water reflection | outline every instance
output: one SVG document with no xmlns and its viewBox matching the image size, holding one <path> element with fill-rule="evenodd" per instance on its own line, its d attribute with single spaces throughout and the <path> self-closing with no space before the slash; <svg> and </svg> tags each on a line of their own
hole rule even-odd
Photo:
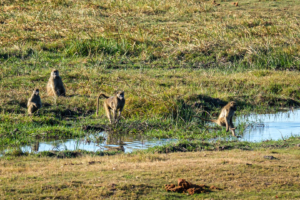
<svg viewBox="0 0 300 200">
<path fill-rule="evenodd" d="M 242 141 L 257 142 L 268 140 L 274 140 L 285 139 L 291 136 L 300 135 L 300 109 L 295 110 L 291 110 L 284 112 L 279 112 L 275 114 L 252 114 L 238 117 L 235 123 L 238 124 L 242 122 L 246 122 L 252 124 L 248 127 L 246 129 L 243 133 L 243 135 L 241 139 Z"/>
<path fill-rule="evenodd" d="M 34 142 L 36 143 L 31 144 L 31 151 L 34 152 L 38 152 L 39 150 L 39 141 Z"/>
<path fill-rule="evenodd" d="M 27 153 L 35 152 L 50 151 L 54 150 L 58 151 L 67 150 L 85 150 L 94 152 L 99 151 L 122 151 L 126 153 L 131 152 L 135 150 L 142 149 L 146 149 L 150 147 L 166 144 L 169 142 L 176 141 L 175 139 L 146 139 L 139 135 L 129 135 L 113 134 L 109 134 L 104 132 L 100 132 L 102 133 L 87 136 L 87 137 L 79 139 L 70 139 L 43 141 L 37 141 L 33 144 L 21 146 L 20 149 L 23 152 L 29 152 Z M 10 150 L 4 150 L 5 153 Z"/>
</svg>

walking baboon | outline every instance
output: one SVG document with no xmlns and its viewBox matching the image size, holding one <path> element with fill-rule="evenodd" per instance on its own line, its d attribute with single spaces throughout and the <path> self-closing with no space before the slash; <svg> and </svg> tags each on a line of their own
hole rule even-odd
<svg viewBox="0 0 300 200">
<path fill-rule="evenodd" d="M 50 77 L 47 84 L 47 94 L 50 96 L 57 96 L 55 97 L 61 96 L 65 96 L 65 90 L 61 77 L 59 75 L 59 71 L 55 69 L 53 69 L 51 73 Z"/>
<path fill-rule="evenodd" d="M 198 117 L 199 118 L 205 121 L 208 121 L 213 122 L 219 125 L 220 126 L 226 126 L 226 131 L 227 133 L 230 129 L 231 131 L 233 136 L 237 136 L 235 134 L 235 129 L 232 120 L 233 115 L 236 110 L 236 102 L 232 101 L 230 102 L 222 108 L 221 112 L 217 120 L 213 119 L 209 120 Z M 197 117 L 196 115 L 195 117 Z"/>
<path fill-rule="evenodd" d="M 107 116 L 110 122 L 111 123 L 116 121 L 116 119 L 118 123 L 121 113 L 124 107 L 125 103 L 124 91 L 118 91 L 116 95 L 111 97 L 109 97 L 102 93 L 100 93 L 97 99 L 97 107 L 96 114 L 98 117 L 99 105 L 99 101 L 100 97 L 102 97 L 106 98 L 104 101 L 104 108 Z M 111 112 L 113 113 L 113 119 L 112 121 Z M 117 118 L 117 112 L 119 113 Z"/>
<path fill-rule="evenodd" d="M 34 89 L 34 90 L 31 96 L 28 101 L 27 105 L 28 109 L 28 114 L 31 114 L 35 112 L 42 107 L 41 99 L 39 95 L 39 89 Z"/>
</svg>

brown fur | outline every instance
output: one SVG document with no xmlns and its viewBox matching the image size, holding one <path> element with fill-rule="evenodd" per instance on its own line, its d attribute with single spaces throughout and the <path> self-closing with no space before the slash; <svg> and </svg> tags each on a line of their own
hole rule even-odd
<svg viewBox="0 0 300 200">
<path fill-rule="evenodd" d="M 50 96 L 57 96 L 55 97 L 61 96 L 65 96 L 66 93 L 65 88 L 62 81 L 61 77 L 59 75 L 59 71 L 55 69 L 53 69 L 51 73 L 50 77 L 47 84 L 47 94 Z"/>
<path fill-rule="evenodd" d="M 198 117 L 199 118 L 205 121 L 208 121 L 213 122 L 219 125 L 220 126 L 224 126 L 226 127 L 226 131 L 227 133 L 230 129 L 231 130 L 233 136 L 236 136 L 234 131 L 235 129 L 232 120 L 233 115 L 236 110 L 236 102 L 232 101 L 230 102 L 222 108 L 221 112 L 217 120 L 213 119 L 209 120 Z M 195 117 L 197 117 L 196 115 Z"/>
<path fill-rule="evenodd" d="M 28 110 L 28 114 L 32 114 L 42 107 L 41 99 L 39 95 L 39 89 L 34 89 L 34 90 L 31 96 L 28 101 L 27 106 Z"/>
<path fill-rule="evenodd" d="M 102 93 L 100 93 L 97 99 L 97 106 L 96 115 L 98 116 L 99 105 L 99 101 L 100 97 L 104 97 L 106 98 L 104 101 L 104 108 L 107 116 L 110 122 L 111 123 L 112 123 L 112 119 L 111 112 L 112 110 L 113 116 L 113 122 L 118 121 L 120 117 L 125 104 L 124 91 L 119 91 L 115 96 L 109 97 Z M 119 116 L 117 118 L 117 112 L 119 112 Z"/>
</svg>

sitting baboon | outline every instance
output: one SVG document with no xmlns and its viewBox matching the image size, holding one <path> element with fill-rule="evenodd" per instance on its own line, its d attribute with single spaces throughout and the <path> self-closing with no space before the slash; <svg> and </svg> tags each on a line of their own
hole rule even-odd
<svg viewBox="0 0 300 200">
<path fill-rule="evenodd" d="M 59 75 L 59 71 L 55 69 L 53 69 L 51 73 L 50 77 L 47 84 L 47 94 L 50 96 L 57 96 L 55 97 L 61 96 L 65 96 L 66 94 L 65 88 L 62 81 L 61 77 Z"/>
<path fill-rule="evenodd" d="M 121 115 L 121 113 L 124 107 L 125 103 L 124 91 L 118 91 L 116 95 L 111 97 L 109 97 L 102 93 L 100 93 L 97 99 L 97 107 L 96 114 L 98 117 L 99 104 L 99 100 L 101 96 L 107 99 L 104 100 L 104 108 L 107 116 L 110 122 L 111 123 L 116 121 L 118 122 Z M 113 118 L 112 120 L 111 114 L 111 110 L 113 114 Z M 117 111 L 119 114 L 118 118 L 117 116 Z"/>
<path fill-rule="evenodd" d="M 39 89 L 34 89 L 34 90 L 31 96 L 28 101 L 27 106 L 28 110 L 28 114 L 30 114 L 30 115 L 35 112 L 42 107 L 42 104 L 41 99 L 39 95 Z"/>
</svg>

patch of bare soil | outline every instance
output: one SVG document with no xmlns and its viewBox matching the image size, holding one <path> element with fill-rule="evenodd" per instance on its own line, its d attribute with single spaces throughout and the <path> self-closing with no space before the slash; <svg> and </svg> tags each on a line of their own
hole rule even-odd
<svg viewBox="0 0 300 200">
<path fill-rule="evenodd" d="M 210 187 L 203 184 L 197 185 L 198 184 L 193 184 L 189 182 L 184 179 L 178 179 L 178 186 L 175 186 L 175 184 L 165 185 L 165 187 L 166 191 L 175 192 L 184 193 L 188 193 L 191 195 L 195 194 L 196 193 L 208 193 L 212 191 L 212 190 L 216 190 L 216 189 L 220 190 L 221 189 L 215 186 L 212 186 Z"/>
</svg>

